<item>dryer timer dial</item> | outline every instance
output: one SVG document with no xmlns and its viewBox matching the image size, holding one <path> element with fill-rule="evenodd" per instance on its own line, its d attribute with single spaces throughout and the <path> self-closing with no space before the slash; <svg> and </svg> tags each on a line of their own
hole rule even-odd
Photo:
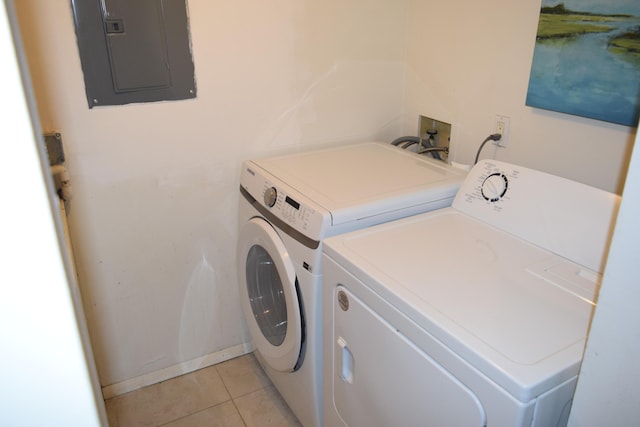
<svg viewBox="0 0 640 427">
<path fill-rule="evenodd" d="M 499 172 L 495 172 L 486 177 L 483 182 L 481 186 L 481 193 L 484 199 L 490 202 L 496 202 L 500 200 L 505 194 L 508 188 L 508 178 L 504 174 Z"/>
<path fill-rule="evenodd" d="M 263 196 L 265 205 L 269 207 L 273 207 L 275 204 L 277 200 L 277 191 L 275 187 L 270 187 L 265 190 L 265 191 Z"/>
</svg>

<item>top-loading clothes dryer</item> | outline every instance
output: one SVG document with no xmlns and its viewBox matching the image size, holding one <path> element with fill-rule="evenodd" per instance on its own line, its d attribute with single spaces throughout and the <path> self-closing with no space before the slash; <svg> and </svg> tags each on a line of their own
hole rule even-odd
<svg viewBox="0 0 640 427">
<path fill-rule="evenodd" d="M 241 298 L 249 331 L 256 350 L 255 354 L 279 392 L 305 427 L 321 427 L 322 390 L 321 335 L 321 242 L 325 237 L 440 208 L 450 205 L 466 173 L 441 162 L 384 143 L 364 143 L 243 162 L 240 181 L 239 234 L 237 252 L 237 265 Z"/>
<path fill-rule="evenodd" d="M 377 426 L 554 427 L 566 424 L 618 203 L 619 197 L 601 190 L 536 171 L 496 161 L 482 161 L 471 170 L 451 207 L 324 240 L 323 276 L 325 426 Z"/>
</svg>

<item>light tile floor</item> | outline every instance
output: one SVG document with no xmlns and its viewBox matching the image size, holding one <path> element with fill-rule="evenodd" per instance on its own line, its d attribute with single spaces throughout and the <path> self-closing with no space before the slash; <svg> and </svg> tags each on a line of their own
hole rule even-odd
<svg viewBox="0 0 640 427">
<path fill-rule="evenodd" d="M 302 427 L 262 370 L 253 355 L 249 354 L 175 378 L 106 400 L 105 402 L 110 427 L 149 426 L 183 427 L 256 427 L 261 426 Z"/>
</svg>

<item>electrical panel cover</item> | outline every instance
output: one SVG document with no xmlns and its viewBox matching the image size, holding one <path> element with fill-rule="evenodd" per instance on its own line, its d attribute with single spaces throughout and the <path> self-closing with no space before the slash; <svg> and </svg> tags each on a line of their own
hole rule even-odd
<svg viewBox="0 0 640 427">
<path fill-rule="evenodd" d="M 196 94 L 195 73 L 191 50 L 188 14 L 186 0 L 72 0 L 72 5 L 88 103 L 90 108 L 102 105 L 119 105 L 131 103 L 194 98 Z"/>
</svg>

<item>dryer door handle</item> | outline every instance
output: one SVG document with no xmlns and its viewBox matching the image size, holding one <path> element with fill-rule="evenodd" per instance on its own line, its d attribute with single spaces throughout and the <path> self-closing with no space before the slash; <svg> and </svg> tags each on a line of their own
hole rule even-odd
<svg viewBox="0 0 640 427">
<path fill-rule="evenodd" d="M 340 354 L 340 360 L 341 364 L 340 369 L 340 377 L 343 381 L 353 385 L 354 379 L 354 360 L 352 352 L 349 349 L 346 341 L 340 336 L 337 340 L 338 349 Z"/>
</svg>

